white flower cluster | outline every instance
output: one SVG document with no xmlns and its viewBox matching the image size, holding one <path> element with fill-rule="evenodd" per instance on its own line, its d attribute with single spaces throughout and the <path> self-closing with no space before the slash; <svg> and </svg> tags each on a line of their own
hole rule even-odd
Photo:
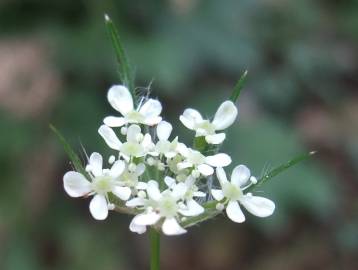
<svg viewBox="0 0 358 270">
<path fill-rule="evenodd" d="M 167 235 L 178 235 L 186 232 L 182 225 L 186 219 L 206 214 L 205 202 L 212 198 L 216 201 L 215 205 L 217 212 L 226 209 L 227 216 L 233 221 L 240 223 L 245 221 L 245 217 L 241 209 L 240 204 L 249 212 L 260 217 L 267 217 L 273 213 L 275 206 L 273 202 L 265 198 L 243 193 L 246 188 L 257 182 L 245 165 L 236 166 L 228 182 L 224 168 L 232 162 L 230 156 L 224 153 L 217 153 L 209 155 L 187 146 L 179 141 L 177 137 L 170 139 L 173 128 L 171 124 L 162 120 L 161 114 L 162 108 L 161 103 L 156 100 L 143 98 L 135 109 L 133 98 L 129 90 L 121 85 L 114 85 L 108 92 L 108 100 L 111 105 L 121 116 L 109 116 L 104 119 L 104 124 L 97 130 L 109 147 L 117 152 L 117 156 L 111 156 L 108 161 L 110 168 L 103 168 L 103 157 L 98 153 L 91 154 L 86 169 L 86 175 L 73 171 L 67 172 L 64 176 L 64 189 L 70 197 L 84 197 L 93 196 L 89 206 L 90 212 L 95 219 L 102 220 L 107 218 L 109 210 L 126 209 L 135 215 L 129 227 L 131 231 L 138 233 L 145 233 L 147 226 L 154 226 Z M 219 107 L 212 121 L 204 119 L 198 111 L 193 109 L 186 109 L 180 117 L 180 121 L 189 129 L 195 131 L 195 137 L 203 142 L 205 146 L 214 149 L 226 139 L 223 131 L 234 123 L 238 114 L 236 106 L 230 101 L 225 101 Z M 216 176 L 220 185 L 220 189 L 213 188 L 207 183 Z M 115 132 L 113 128 L 119 128 L 121 132 Z"/>
</svg>

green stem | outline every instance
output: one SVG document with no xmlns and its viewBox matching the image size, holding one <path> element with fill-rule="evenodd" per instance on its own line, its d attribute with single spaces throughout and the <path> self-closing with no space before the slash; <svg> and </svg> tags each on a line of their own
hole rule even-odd
<svg viewBox="0 0 358 270">
<path fill-rule="evenodd" d="M 153 228 L 151 228 L 150 231 L 150 257 L 151 255 L 150 264 L 150 270 L 159 270 L 160 268 L 160 233 Z"/>
</svg>

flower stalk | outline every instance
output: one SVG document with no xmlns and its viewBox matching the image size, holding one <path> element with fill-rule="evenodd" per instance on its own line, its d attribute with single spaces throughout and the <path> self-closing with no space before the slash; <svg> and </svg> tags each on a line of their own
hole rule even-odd
<svg viewBox="0 0 358 270">
<path fill-rule="evenodd" d="M 160 268 L 160 234 L 156 229 L 152 228 L 151 227 L 149 236 L 150 238 L 150 270 L 159 270 Z"/>
</svg>

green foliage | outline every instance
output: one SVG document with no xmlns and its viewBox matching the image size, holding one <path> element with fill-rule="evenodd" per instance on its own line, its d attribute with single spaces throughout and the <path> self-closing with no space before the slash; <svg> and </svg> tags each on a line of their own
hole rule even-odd
<svg viewBox="0 0 358 270">
<path fill-rule="evenodd" d="M 247 75 L 247 71 L 245 71 L 240 78 L 235 86 L 231 96 L 230 99 L 231 101 L 235 103 L 238 99 L 240 95 L 242 89 L 245 83 Z"/>
<path fill-rule="evenodd" d="M 292 159 L 285 163 L 278 166 L 266 173 L 261 177 L 259 178 L 257 183 L 252 185 L 246 189 L 246 192 L 250 192 L 259 187 L 276 176 L 284 172 L 288 169 L 308 159 L 317 152 L 310 152 L 307 154 L 300 155 Z"/>
<path fill-rule="evenodd" d="M 81 161 L 77 154 L 76 153 L 72 148 L 70 145 L 63 136 L 54 126 L 50 124 L 50 128 L 55 134 L 59 140 L 63 147 L 68 157 L 71 161 L 73 165 L 76 170 L 77 171 L 84 175 L 89 179 L 90 179 L 89 175 L 88 174 L 83 166 Z"/>
<path fill-rule="evenodd" d="M 134 81 L 133 77 L 132 70 L 130 67 L 129 62 L 126 55 L 117 30 L 114 24 L 110 18 L 106 14 L 105 16 L 105 24 L 107 28 L 115 53 L 117 61 L 118 66 L 119 74 L 121 81 L 131 92 L 133 97 L 135 97 L 135 90 Z"/>
</svg>

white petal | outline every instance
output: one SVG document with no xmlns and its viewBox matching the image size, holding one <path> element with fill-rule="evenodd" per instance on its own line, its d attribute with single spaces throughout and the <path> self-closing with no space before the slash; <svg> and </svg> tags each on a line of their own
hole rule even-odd
<svg viewBox="0 0 358 270">
<path fill-rule="evenodd" d="M 179 199 L 183 197 L 187 191 L 188 190 L 187 186 L 183 183 L 177 183 L 179 184 L 175 185 L 172 192 L 172 196 L 177 199 Z"/>
<path fill-rule="evenodd" d="M 273 213 L 275 209 L 275 203 L 270 200 L 262 197 L 249 195 L 245 195 L 240 201 L 241 204 L 252 214 L 259 217 L 267 217 L 273 214 Z"/>
<path fill-rule="evenodd" d="M 136 189 L 141 190 L 146 190 L 147 188 L 147 183 L 145 182 L 138 182 L 135 187 Z"/>
<path fill-rule="evenodd" d="M 193 119 L 189 119 L 187 118 L 182 115 L 181 116 L 180 114 L 179 119 L 183 125 L 187 128 L 191 130 L 194 130 L 195 126 L 195 123 Z"/>
<path fill-rule="evenodd" d="M 166 218 L 162 226 L 162 230 L 164 234 L 169 235 L 178 235 L 186 233 L 187 231 L 180 226 L 175 218 Z"/>
<path fill-rule="evenodd" d="M 138 225 L 133 222 L 134 219 L 133 219 L 129 226 L 130 231 L 140 234 L 142 234 L 146 232 L 146 226 Z"/>
<path fill-rule="evenodd" d="M 158 125 L 156 129 L 159 140 L 167 141 L 170 136 L 171 133 L 173 128 L 172 129 L 172 125 L 168 122 L 164 121 L 161 121 Z"/>
<path fill-rule="evenodd" d="M 111 148 L 115 150 L 119 150 L 122 144 L 118 138 L 113 130 L 109 127 L 105 125 L 102 125 L 99 129 L 98 131 L 99 133 L 105 141 L 107 145 Z"/>
<path fill-rule="evenodd" d="M 187 157 L 188 156 L 190 152 L 187 146 L 183 143 L 178 143 L 177 147 L 176 148 L 176 149 L 179 153 L 185 157 Z"/>
<path fill-rule="evenodd" d="M 215 200 L 220 201 L 224 199 L 224 195 L 222 190 L 216 189 L 211 189 L 211 193 Z"/>
<path fill-rule="evenodd" d="M 105 196 L 97 194 L 97 195 L 94 196 L 89 205 L 90 211 L 94 219 L 95 218 L 97 220 L 103 220 L 107 218 L 108 214 L 108 205 Z"/>
<path fill-rule="evenodd" d="M 185 110 L 184 109 L 183 116 L 189 119 L 193 119 L 195 122 L 199 122 L 203 121 L 203 119 L 199 111 L 196 110 L 191 108 L 189 108 Z"/>
<path fill-rule="evenodd" d="M 201 191 L 197 191 L 193 193 L 193 197 L 206 197 L 206 193 L 205 193 Z"/>
<path fill-rule="evenodd" d="M 178 170 L 183 170 L 181 169 L 189 168 L 193 166 L 193 164 L 189 162 L 179 162 L 177 165 Z"/>
<path fill-rule="evenodd" d="M 145 213 L 137 215 L 134 219 L 133 222 L 137 225 L 152 225 L 156 223 L 157 223 L 160 218 L 160 215 L 155 212 L 148 212 L 150 213 Z"/>
<path fill-rule="evenodd" d="M 112 166 L 110 171 L 110 175 L 115 178 L 119 177 L 123 172 L 125 168 L 125 163 L 121 160 L 117 160 Z"/>
<path fill-rule="evenodd" d="M 160 102 L 158 100 L 150 99 L 147 101 L 146 101 L 140 109 L 139 111 L 144 117 L 149 119 L 151 118 L 158 117 L 160 114 L 162 110 L 162 106 Z"/>
<path fill-rule="evenodd" d="M 139 176 L 143 174 L 145 170 L 146 167 L 145 166 L 143 163 L 139 163 L 136 167 L 136 168 L 135 172 L 137 176 Z"/>
<path fill-rule="evenodd" d="M 141 133 L 141 129 L 138 125 L 132 124 L 134 125 L 130 125 L 127 131 L 127 141 L 130 142 L 138 142 L 137 139 L 139 134 L 140 135 Z"/>
<path fill-rule="evenodd" d="M 147 126 L 152 126 L 156 125 L 162 121 L 162 117 L 158 116 L 154 117 L 148 117 L 144 119 L 144 124 L 149 125 Z"/>
<path fill-rule="evenodd" d="M 102 156 L 98 153 L 94 152 L 95 153 L 92 153 L 89 159 L 89 165 L 91 166 L 91 170 L 95 177 L 96 176 L 101 176 L 103 173 L 102 169 L 103 165 L 103 160 Z"/>
<path fill-rule="evenodd" d="M 231 176 L 231 182 L 235 185 L 240 187 L 247 183 L 251 175 L 250 170 L 244 165 L 239 165 L 234 168 L 234 169 Z"/>
<path fill-rule="evenodd" d="M 154 145 L 152 141 L 151 135 L 148 133 L 144 135 L 141 145 L 147 150 L 149 150 L 155 147 L 154 146 Z"/>
<path fill-rule="evenodd" d="M 222 187 L 223 185 L 224 184 L 228 182 L 226 174 L 223 168 L 219 167 L 217 168 L 216 169 L 216 174 L 219 181 L 221 185 Z"/>
<path fill-rule="evenodd" d="M 196 110 L 189 108 L 190 109 L 186 109 L 180 117 L 179 119 L 183 124 L 185 126 L 189 129 L 194 129 L 197 122 L 199 122 L 203 120 L 203 119 L 200 113 Z"/>
<path fill-rule="evenodd" d="M 139 198 L 138 197 L 134 198 L 126 202 L 126 206 L 129 207 L 133 208 L 134 207 L 143 206 L 145 204 L 145 200 L 143 198 Z"/>
<path fill-rule="evenodd" d="M 158 184 L 156 181 L 152 180 L 150 180 L 147 185 L 147 193 L 150 199 L 155 200 L 153 201 L 158 201 L 162 197 L 159 189 Z"/>
<path fill-rule="evenodd" d="M 245 217 L 237 201 L 229 201 L 229 202 L 226 208 L 226 212 L 229 218 L 233 221 L 239 223 L 241 223 L 245 221 Z"/>
<path fill-rule="evenodd" d="M 220 134 L 207 135 L 205 138 L 206 142 L 210 144 L 220 144 L 225 140 L 226 136 L 226 134 L 224 133 L 218 133 Z"/>
<path fill-rule="evenodd" d="M 125 187 L 117 186 L 113 188 L 112 193 L 122 200 L 125 201 L 126 201 L 130 198 L 131 194 L 131 189 L 129 187 Z"/>
<path fill-rule="evenodd" d="M 109 90 L 107 96 L 107 98 L 112 107 L 118 111 L 123 115 L 126 115 L 128 112 L 133 111 L 133 101 L 132 96 L 128 89 L 124 86 L 120 85 L 113 85 Z"/>
<path fill-rule="evenodd" d="M 209 156 L 205 158 L 206 163 L 214 167 L 223 167 L 228 166 L 231 162 L 232 161 L 230 156 L 226 154 L 222 153 L 220 153 L 213 156 Z"/>
<path fill-rule="evenodd" d="M 186 203 L 187 209 L 183 210 L 179 210 L 180 213 L 185 216 L 196 216 L 202 214 L 204 211 L 204 209 L 199 203 L 192 199 L 192 200 L 187 201 L 187 205 Z"/>
<path fill-rule="evenodd" d="M 198 166 L 198 169 L 201 174 L 205 176 L 208 176 L 213 174 L 214 173 L 214 169 L 210 166 L 206 164 L 202 164 Z"/>
<path fill-rule="evenodd" d="M 169 188 L 171 188 L 174 184 L 175 186 L 176 180 L 174 178 L 167 176 L 164 178 L 164 181 Z"/>
<path fill-rule="evenodd" d="M 213 120 L 212 124 L 215 126 L 216 130 L 221 130 L 225 129 L 234 123 L 238 113 L 238 111 L 235 105 L 232 101 L 226 101 L 221 104 L 216 113 Z"/>
<path fill-rule="evenodd" d="M 103 119 L 104 124 L 110 127 L 120 127 L 127 123 L 126 122 L 125 118 L 121 117 L 107 116 L 109 117 L 104 118 L 104 121 Z"/>
<path fill-rule="evenodd" d="M 67 194 L 72 197 L 80 197 L 85 195 L 91 192 L 91 183 L 81 174 L 77 172 L 71 171 L 69 172 L 68 172 L 64 175 L 63 180 L 64 188 Z"/>
</svg>

